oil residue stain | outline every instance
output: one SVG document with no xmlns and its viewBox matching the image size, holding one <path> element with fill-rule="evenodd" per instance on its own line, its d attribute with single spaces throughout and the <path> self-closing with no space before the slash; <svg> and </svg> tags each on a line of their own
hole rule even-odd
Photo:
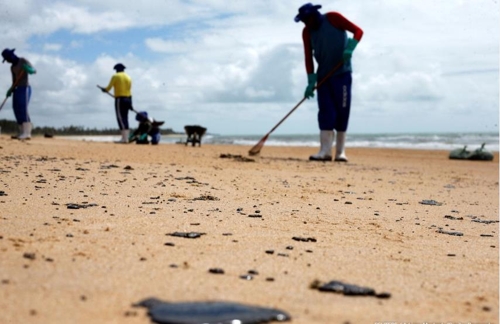
<svg viewBox="0 0 500 324">
<path fill-rule="evenodd" d="M 134 307 L 144 307 L 148 309 L 148 314 L 153 322 L 161 324 L 168 324 L 179 323 L 188 324 L 217 323 L 236 323 L 247 324 L 268 323 L 273 321 L 282 322 L 291 320 L 290 315 L 281 310 L 256 306 L 246 305 L 238 303 L 212 301 L 214 302 L 187 302 L 171 303 L 162 301 L 156 298 L 149 298 L 136 303 Z"/>
</svg>

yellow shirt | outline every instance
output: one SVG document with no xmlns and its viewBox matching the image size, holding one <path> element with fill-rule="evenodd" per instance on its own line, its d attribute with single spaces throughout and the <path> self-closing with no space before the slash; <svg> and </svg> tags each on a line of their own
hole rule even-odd
<svg viewBox="0 0 500 324">
<path fill-rule="evenodd" d="M 124 72 L 117 72 L 117 73 L 113 75 L 108 85 L 105 90 L 109 92 L 113 86 L 114 89 L 114 96 L 117 97 L 131 97 L 131 89 L 132 81 L 130 77 Z"/>
</svg>

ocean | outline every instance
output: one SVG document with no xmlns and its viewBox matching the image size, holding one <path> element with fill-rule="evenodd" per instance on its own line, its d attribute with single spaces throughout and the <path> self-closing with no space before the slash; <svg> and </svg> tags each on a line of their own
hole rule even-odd
<svg viewBox="0 0 500 324">
<path fill-rule="evenodd" d="M 486 144 L 485 148 L 490 151 L 499 152 L 499 133 L 414 133 L 360 134 L 353 134 L 347 133 L 346 147 L 375 148 L 391 148 L 433 150 L 451 150 L 464 147 L 466 144 L 469 151 L 480 147 L 482 143 Z M 315 147 L 319 147 L 319 134 L 289 135 L 271 134 L 264 144 L 267 146 L 292 146 Z M 202 140 L 202 144 L 216 144 L 252 146 L 258 143 L 264 135 L 226 135 L 206 134 Z M 64 138 L 76 140 L 107 142 L 112 142 L 120 139 L 118 134 L 115 136 L 69 136 Z M 186 135 L 170 135 L 168 136 L 163 136 L 160 143 L 167 144 L 181 143 L 186 141 Z"/>
</svg>

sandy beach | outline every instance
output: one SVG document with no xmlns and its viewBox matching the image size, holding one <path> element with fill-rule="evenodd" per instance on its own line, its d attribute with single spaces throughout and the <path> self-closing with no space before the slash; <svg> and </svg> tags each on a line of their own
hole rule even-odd
<svg viewBox="0 0 500 324">
<path fill-rule="evenodd" d="M 318 149 L 301 147 L 264 147 L 259 157 L 250 157 L 246 146 L 205 145 L 194 147 L 175 144 L 147 146 L 37 138 L 22 143 L 0 134 L 0 323 L 104 323 L 151 324 L 146 309 L 131 306 L 150 296 L 166 301 L 227 301 L 280 309 L 290 314 L 293 323 L 499 323 L 499 160 L 497 151 L 493 162 L 449 160 L 446 151 L 375 149 L 347 149 L 349 163 L 310 162 L 306 159 Z M 390 293 L 390 298 L 345 295 L 311 288 L 313 281 L 325 283 L 334 280 L 372 288 L 378 293 Z M 170 236 L 173 232 L 197 232 L 205 234 L 195 239 Z M 250 271 L 254 271 L 253 280 L 240 279 Z M 222 268 L 223 274 L 209 273 L 212 268 Z"/>
</svg>

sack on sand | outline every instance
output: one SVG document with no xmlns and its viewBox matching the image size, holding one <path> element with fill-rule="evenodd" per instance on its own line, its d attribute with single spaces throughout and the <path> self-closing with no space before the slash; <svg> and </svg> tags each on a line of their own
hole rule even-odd
<svg viewBox="0 0 500 324">
<path fill-rule="evenodd" d="M 477 149 L 473 151 L 472 152 L 467 150 L 467 146 L 463 146 L 465 148 L 452 150 L 449 155 L 449 159 L 458 159 L 469 160 L 488 161 L 492 161 L 494 157 L 492 153 L 484 148 L 485 147 L 485 143 L 483 143 L 480 148 Z"/>
<path fill-rule="evenodd" d="M 488 161 L 492 161 L 494 157 L 493 155 L 494 154 L 489 151 L 485 149 L 484 150 L 485 143 L 483 143 L 481 147 L 472 152 L 473 153 L 469 156 L 469 160 L 477 160 Z"/>
</svg>

